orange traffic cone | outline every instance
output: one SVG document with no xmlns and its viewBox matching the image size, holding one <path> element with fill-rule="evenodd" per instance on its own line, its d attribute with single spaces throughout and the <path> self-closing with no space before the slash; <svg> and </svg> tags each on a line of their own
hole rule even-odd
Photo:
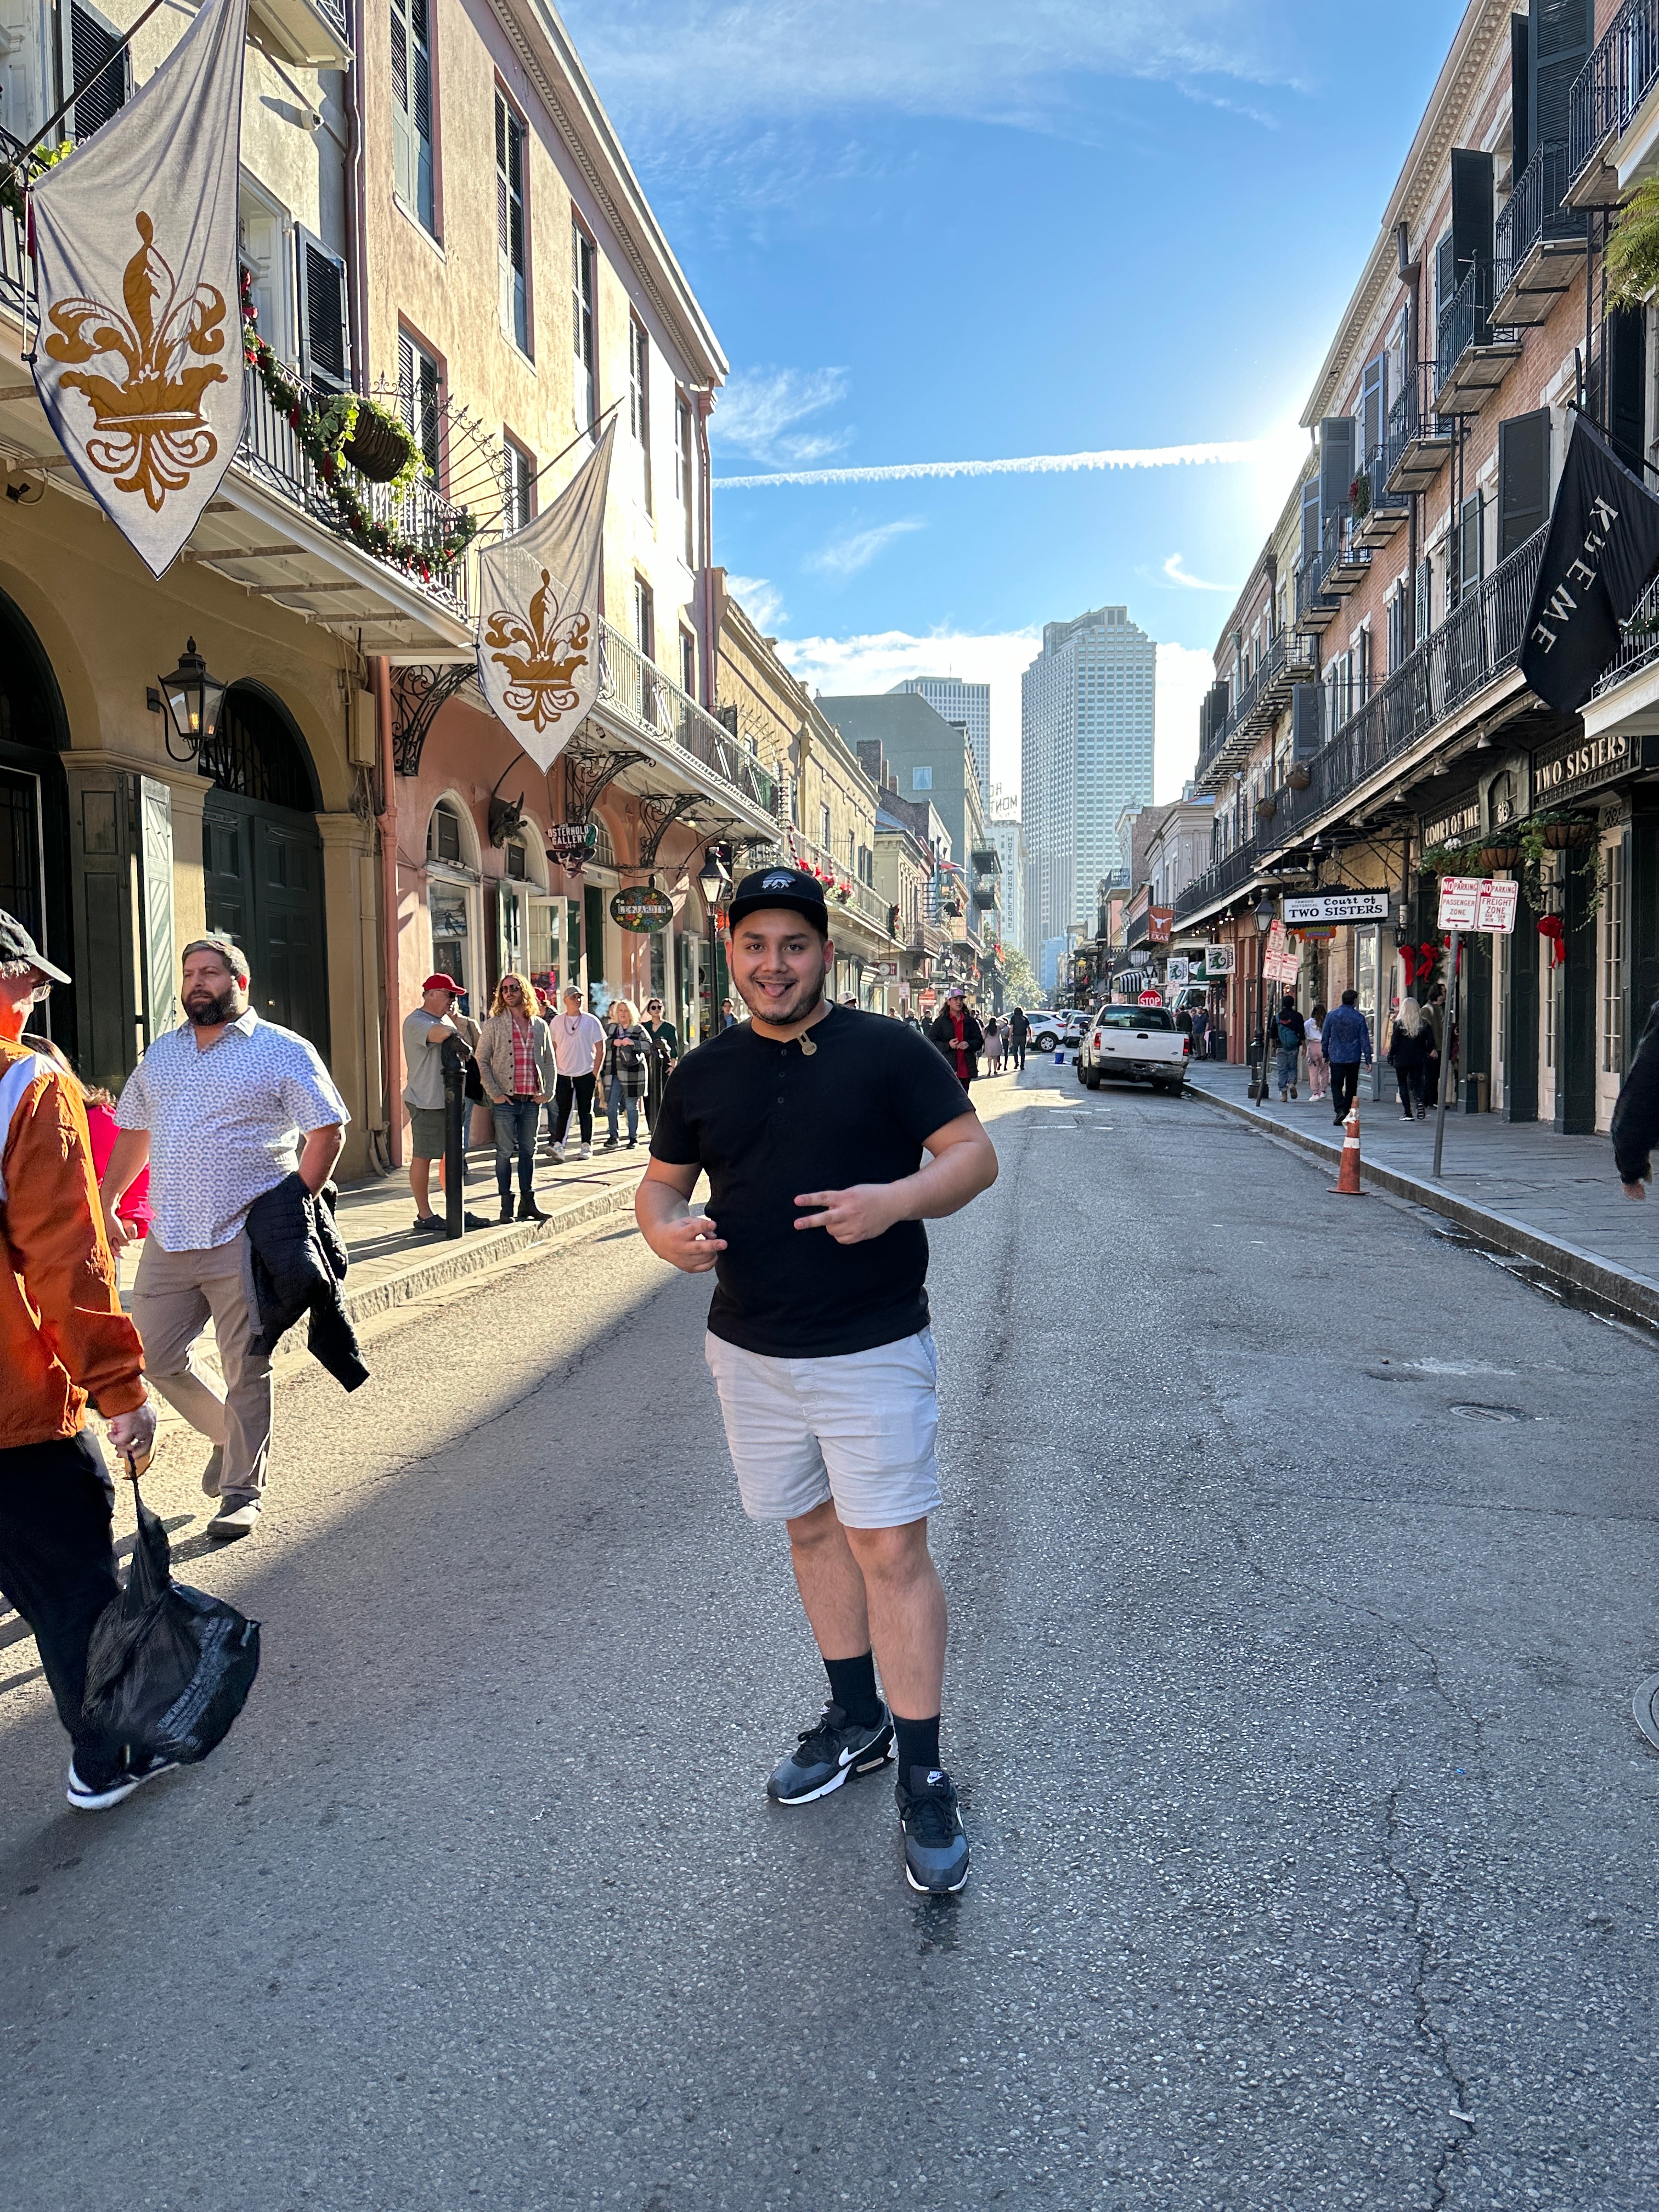
<svg viewBox="0 0 1659 2212">
<path fill-rule="evenodd" d="M 1360 1195 L 1360 1145 L 1359 1121 L 1356 1103 L 1352 1103 L 1344 1123 L 1344 1139 L 1340 1164 L 1339 1181 L 1331 1189 L 1336 1194 Z"/>
</svg>

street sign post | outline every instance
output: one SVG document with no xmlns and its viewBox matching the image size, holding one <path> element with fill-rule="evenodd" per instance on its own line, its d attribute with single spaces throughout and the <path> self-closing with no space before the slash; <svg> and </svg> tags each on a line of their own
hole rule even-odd
<svg viewBox="0 0 1659 2212">
<path fill-rule="evenodd" d="M 1447 1091 L 1452 1079 L 1453 1056 L 1450 1048 L 1450 1035 L 1455 1017 L 1462 935 L 1467 932 L 1510 934 L 1515 931 L 1520 885 L 1515 880 L 1447 876 L 1441 878 L 1438 905 L 1439 923 L 1449 930 L 1449 978 L 1443 1042 L 1432 1173 L 1437 1180 L 1441 1178 Z"/>
<path fill-rule="evenodd" d="M 1440 1179 L 1448 1090 L 1452 1079 L 1453 1054 L 1451 1049 L 1451 1035 L 1455 1014 L 1462 932 L 1453 926 L 1449 941 L 1449 966 L 1450 981 L 1447 994 L 1441 1044 L 1441 1061 L 1432 1170 L 1435 1179 Z"/>
<path fill-rule="evenodd" d="M 1276 982 L 1295 984 L 1299 973 L 1300 957 L 1298 951 L 1291 945 L 1284 922 L 1275 917 L 1269 928 L 1264 958 L 1263 972 L 1267 979 Z"/>
</svg>

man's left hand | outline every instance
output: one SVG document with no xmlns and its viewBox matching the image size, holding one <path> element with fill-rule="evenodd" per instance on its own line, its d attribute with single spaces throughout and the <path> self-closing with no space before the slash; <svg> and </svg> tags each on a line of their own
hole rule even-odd
<svg viewBox="0 0 1659 2212">
<path fill-rule="evenodd" d="M 837 1243 L 847 1244 L 868 1240 L 884 1234 L 900 1217 L 891 1185 L 869 1184 L 837 1191 L 822 1191 L 796 1195 L 797 1206 L 823 1210 L 801 1214 L 795 1225 L 798 1230 L 824 1228 Z"/>
</svg>

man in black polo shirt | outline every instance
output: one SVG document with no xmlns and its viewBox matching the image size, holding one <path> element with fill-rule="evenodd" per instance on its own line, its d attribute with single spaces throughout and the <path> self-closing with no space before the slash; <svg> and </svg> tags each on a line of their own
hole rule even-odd
<svg viewBox="0 0 1659 2212">
<path fill-rule="evenodd" d="M 927 1544 L 927 1516 L 938 1504 L 936 1360 L 927 1322 L 926 1219 L 953 1213 L 996 1179 L 996 1155 L 959 1083 L 936 1048 L 906 1026 L 827 1001 L 823 985 L 835 957 L 821 885 L 810 875 L 779 867 L 744 878 L 730 908 L 732 981 L 753 1017 L 686 1055 L 668 1082 L 635 1207 L 641 1231 L 657 1255 L 688 1273 L 717 1272 L 706 1345 L 746 1512 L 787 1523 L 798 1588 L 830 1679 L 830 1702 L 769 1779 L 769 1796 L 781 1805 L 811 1802 L 895 1755 L 908 1881 L 920 1892 L 956 1892 L 966 1882 L 969 1859 L 952 1782 L 940 1766 L 939 1730 L 946 1633 L 945 1599 Z M 710 1177 L 709 1212 L 694 1216 L 688 1203 L 702 1171 Z"/>
</svg>

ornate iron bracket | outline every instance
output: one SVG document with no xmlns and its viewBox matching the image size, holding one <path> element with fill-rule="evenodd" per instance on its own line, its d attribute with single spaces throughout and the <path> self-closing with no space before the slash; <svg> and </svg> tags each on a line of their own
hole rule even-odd
<svg viewBox="0 0 1659 2212">
<path fill-rule="evenodd" d="M 639 866 L 647 869 L 655 866 L 663 840 L 671 825 L 703 803 L 701 793 L 689 793 L 666 797 L 653 793 L 642 795 L 638 802 L 641 829 L 639 853 Z"/>
<path fill-rule="evenodd" d="M 579 737 L 567 744 L 562 757 L 565 764 L 566 817 L 571 822 L 586 822 L 599 795 L 629 768 L 646 762 L 649 757 L 640 751 L 623 749 L 613 750 L 594 745 Z"/>
<path fill-rule="evenodd" d="M 439 665 L 397 665 L 391 672 L 393 764 L 399 776 L 413 776 L 418 773 L 424 744 L 441 708 L 476 676 L 476 662 L 470 661 Z"/>
</svg>

